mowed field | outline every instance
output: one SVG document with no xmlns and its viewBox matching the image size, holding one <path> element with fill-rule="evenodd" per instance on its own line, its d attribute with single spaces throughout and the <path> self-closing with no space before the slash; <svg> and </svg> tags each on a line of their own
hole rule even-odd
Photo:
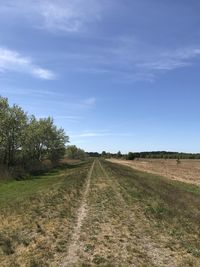
<svg viewBox="0 0 200 267">
<path fill-rule="evenodd" d="M 106 161 L 97 159 L 85 162 L 69 164 L 60 169 L 55 170 L 43 176 L 33 178 L 27 181 L 4 182 L 0 183 L 0 266 L 25 266 L 31 267 L 38 266 L 137 266 L 141 267 L 168 266 L 200 266 L 200 190 L 199 186 L 171 180 L 164 177 L 135 170 L 129 167 Z"/>
<path fill-rule="evenodd" d="M 187 183 L 191 183 L 195 184 L 200 185 L 200 160 L 192 160 L 194 159 L 188 160 L 180 160 L 180 164 L 177 164 L 177 163 L 176 159 L 143 159 L 128 161 L 129 160 L 124 160 L 110 159 L 109 161 L 114 163 L 118 163 L 129 166 L 135 169 L 155 174 L 161 175 L 168 178 L 175 180 L 183 181 Z"/>
</svg>

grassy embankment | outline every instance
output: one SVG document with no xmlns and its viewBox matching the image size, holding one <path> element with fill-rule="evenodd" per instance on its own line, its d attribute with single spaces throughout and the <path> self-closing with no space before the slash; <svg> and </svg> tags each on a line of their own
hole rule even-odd
<svg viewBox="0 0 200 267">
<path fill-rule="evenodd" d="M 199 253 L 199 188 L 178 182 L 174 183 L 164 178 L 136 171 L 130 168 L 107 162 L 100 162 L 97 160 L 95 164 L 91 179 L 90 188 L 87 198 L 87 215 L 84 220 L 81 229 L 77 251 L 77 260 L 73 266 L 120 266 L 155 267 L 174 266 L 178 267 L 199 266 L 200 262 Z"/>
<path fill-rule="evenodd" d="M 77 251 L 78 255 L 77 266 L 168 266 L 200 266 L 200 188 L 195 186 L 134 170 L 128 167 L 104 161 L 100 163 L 97 159 L 92 173 L 90 185 L 86 200 L 86 216 L 81 226 L 80 234 Z M 76 164 L 27 181 L 0 183 L 0 258 L 1 266 L 27 266 L 31 267 L 38 266 L 59 266 L 67 254 L 73 232 L 79 206 L 87 175 L 92 163 Z"/>
<path fill-rule="evenodd" d="M 131 168 L 107 162 L 104 162 L 107 172 L 119 182 L 121 189 L 121 193 L 126 201 L 132 205 L 138 204 L 151 224 L 152 230 L 155 229 L 159 232 L 167 235 L 171 237 L 166 244 L 172 251 L 180 247 L 186 250 L 191 255 L 200 260 L 200 187 L 177 181 L 173 181 L 153 174 L 149 174 L 131 169 Z"/>
<path fill-rule="evenodd" d="M 71 232 L 75 218 L 75 212 L 79 203 L 83 188 L 91 163 L 87 162 L 67 165 L 41 176 L 31 177 L 29 180 L 1 182 L 0 185 L 0 258 L 1 266 L 21 266 L 47 266 L 55 261 L 59 261 L 59 256 L 66 251 Z"/>
</svg>

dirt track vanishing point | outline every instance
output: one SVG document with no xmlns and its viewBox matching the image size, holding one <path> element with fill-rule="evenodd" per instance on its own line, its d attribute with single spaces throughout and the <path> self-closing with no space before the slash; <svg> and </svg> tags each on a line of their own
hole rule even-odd
<svg viewBox="0 0 200 267">
<path fill-rule="evenodd" d="M 161 232 L 159 227 L 152 227 L 138 202 L 130 200 L 130 196 L 116 178 L 110 167 L 96 159 L 93 163 L 88 176 L 85 189 L 80 207 L 77 213 L 77 219 L 69 246 L 67 255 L 64 260 L 61 266 L 145 266 L 190 266 L 197 266 L 200 262 L 183 248 L 174 241 L 174 247 L 169 245 L 173 238 L 166 232 Z"/>
</svg>

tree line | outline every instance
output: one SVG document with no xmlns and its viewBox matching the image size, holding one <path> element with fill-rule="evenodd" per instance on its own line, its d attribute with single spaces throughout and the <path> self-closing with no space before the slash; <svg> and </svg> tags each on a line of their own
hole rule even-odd
<svg viewBox="0 0 200 267">
<path fill-rule="evenodd" d="M 160 159 L 200 159 L 200 153 L 183 153 L 177 152 L 161 151 L 141 152 L 130 152 L 126 154 L 122 154 L 119 150 L 117 153 L 112 153 L 104 151 L 101 152 L 103 153 L 93 152 L 88 152 L 88 154 L 90 157 L 94 157 L 113 158 L 119 158 L 128 160 L 132 160 L 141 158 Z"/>
<path fill-rule="evenodd" d="M 198 153 L 183 153 L 177 152 L 159 151 L 154 151 L 150 152 L 129 152 L 126 156 L 125 154 L 125 158 L 129 160 L 133 160 L 137 158 L 142 158 L 159 159 L 200 159 L 200 154 Z"/>
<path fill-rule="evenodd" d="M 61 158 L 65 155 L 65 144 L 69 141 L 69 137 L 67 136 L 62 128 L 58 128 L 54 123 L 53 119 L 49 117 L 37 119 L 34 115 L 30 115 L 25 112 L 21 107 L 15 104 L 11 106 L 8 102 L 8 99 L 0 96 L 0 164 L 8 168 L 15 166 L 22 166 L 25 168 L 36 162 L 41 162 L 46 159 L 52 160 L 50 162 L 56 163 Z"/>
</svg>

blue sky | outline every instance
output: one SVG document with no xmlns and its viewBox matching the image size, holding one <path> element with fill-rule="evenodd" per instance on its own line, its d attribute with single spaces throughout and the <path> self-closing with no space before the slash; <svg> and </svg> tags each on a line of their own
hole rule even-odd
<svg viewBox="0 0 200 267">
<path fill-rule="evenodd" d="M 100 151 L 104 150 L 113 152 L 122 151 L 167 150 L 193 152 L 200 152 L 200 107 L 199 103 L 200 95 L 200 30 L 200 2 L 196 0 L 150 0 L 56 0 L 0 0 L 0 95 L 8 97 L 11 103 L 17 103 L 30 113 L 40 117 L 53 116 L 56 124 L 64 128 L 70 139 L 71 143 L 89 151 Z"/>
</svg>

